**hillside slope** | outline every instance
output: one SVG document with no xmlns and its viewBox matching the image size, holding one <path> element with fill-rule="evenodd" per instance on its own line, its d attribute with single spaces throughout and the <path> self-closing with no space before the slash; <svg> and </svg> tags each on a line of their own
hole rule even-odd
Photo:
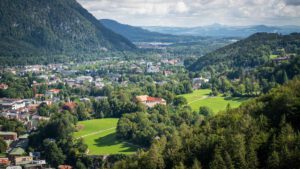
<svg viewBox="0 0 300 169">
<path fill-rule="evenodd" d="M 54 54 L 97 53 L 106 50 L 125 50 L 135 48 L 133 44 L 125 38 L 108 29 L 98 22 L 98 20 L 82 7 L 74 0 L 53 0 L 49 1 L 43 0 L 0 0 L 0 56 L 10 56 L 39 55 L 44 54 L 49 55 Z"/>
<path fill-rule="evenodd" d="M 222 72 L 226 69 L 237 68 L 252 68 L 264 64 L 272 59 L 270 56 L 278 50 L 284 49 L 285 53 L 299 53 L 300 43 L 300 33 L 295 33 L 288 35 L 283 35 L 272 33 L 257 33 L 245 39 L 229 45 L 219 49 L 204 56 L 198 59 L 195 63 L 188 67 L 189 70 L 194 71 L 200 71 L 212 67 L 218 72 Z"/>
</svg>

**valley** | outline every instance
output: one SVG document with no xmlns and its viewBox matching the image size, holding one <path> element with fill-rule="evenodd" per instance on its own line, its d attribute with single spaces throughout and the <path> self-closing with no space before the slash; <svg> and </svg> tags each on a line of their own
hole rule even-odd
<svg viewBox="0 0 300 169">
<path fill-rule="evenodd" d="M 298 9 L 299 3 L 292 1 L 253 2 L 233 1 L 177 1 L 112 1 L 58 0 L 45 1 L 39 0 L 0 0 L 0 168 L 11 169 L 217 169 L 300 169 L 300 105 L 300 33 Z"/>
</svg>

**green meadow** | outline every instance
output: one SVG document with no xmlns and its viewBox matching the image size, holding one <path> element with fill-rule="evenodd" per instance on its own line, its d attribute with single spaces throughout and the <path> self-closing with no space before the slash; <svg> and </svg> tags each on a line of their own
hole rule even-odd
<svg viewBox="0 0 300 169">
<path fill-rule="evenodd" d="M 182 96 L 186 98 L 189 106 L 195 111 L 199 111 L 199 108 L 202 106 L 206 106 L 212 109 L 214 113 L 216 113 L 223 110 L 226 110 L 227 105 L 230 104 L 231 108 L 235 108 L 241 105 L 244 101 L 248 100 L 248 98 L 236 97 L 224 97 L 220 95 L 218 96 L 209 96 L 209 95 L 211 91 L 210 89 L 199 89 L 201 90 L 196 90 L 189 94 L 181 95 Z"/>
<path fill-rule="evenodd" d="M 138 148 L 138 147 L 130 143 L 120 140 L 119 141 L 116 137 L 116 130 L 118 119 L 116 118 L 108 118 L 104 119 L 97 119 L 79 122 L 77 126 L 79 132 L 75 132 L 74 137 L 75 139 L 82 138 L 83 138 L 84 142 L 88 145 L 89 155 L 99 155 L 122 154 L 131 154 L 135 152 Z"/>
</svg>

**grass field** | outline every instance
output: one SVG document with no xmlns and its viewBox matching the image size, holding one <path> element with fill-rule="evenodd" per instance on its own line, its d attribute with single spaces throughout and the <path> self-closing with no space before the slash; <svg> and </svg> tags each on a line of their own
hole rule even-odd
<svg viewBox="0 0 300 169">
<path fill-rule="evenodd" d="M 270 59 L 274 59 L 278 57 L 278 55 L 276 55 L 272 54 L 271 56 L 270 54 Z"/>
<path fill-rule="evenodd" d="M 84 141 L 88 146 L 89 151 L 88 155 L 99 155 L 122 154 L 131 154 L 135 152 L 138 148 L 138 147 L 127 142 L 119 140 L 116 137 L 116 128 L 118 120 L 119 119 L 113 118 L 108 118 L 104 119 L 98 119 L 79 122 L 78 125 L 79 131 L 74 134 L 74 138 L 78 138 L 83 137 Z"/>
<path fill-rule="evenodd" d="M 206 106 L 212 109 L 214 113 L 216 113 L 220 111 L 225 110 L 228 104 L 230 104 L 231 108 L 235 108 L 237 107 L 243 102 L 247 100 L 248 100 L 248 98 L 232 97 L 221 97 L 223 96 L 210 97 L 209 94 L 212 91 L 208 89 L 199 89 L 201 90 L 196 90 L 192 93 L 190 94 L 180 95 L 187 99 L 188 103 L 194 111 L 199 111 L 199 108 L 202 106 Z"/>
</svg>

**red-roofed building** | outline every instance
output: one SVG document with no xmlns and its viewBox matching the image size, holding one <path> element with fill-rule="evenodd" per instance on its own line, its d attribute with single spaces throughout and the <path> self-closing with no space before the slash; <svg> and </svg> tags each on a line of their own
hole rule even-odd
<svg viewBox="0 0 300 169">
<path fill-rule="evenodd" d="M 148 107 L 150 107 L 150 108 L 155 106 L 156 105 L 160 104 L 162 105 L 166 105 L 166 100 L 162 99 L 164 98 L 151 97 L 147 95 L 143 95 L 139 96 L 136 96 L 136 99 L 137 101 L 142 103 Z"/>
<path fill-rule="evenodd" d="M 47 92 L 50 92 L 54 94 L 56 94 L 60 93 L 61 90 L 57 89 L 52 89 Z"/>
<path fill-rule="evenodd" d="M 67 102 L 63 105 L 63 109 L 66 110 L 73 111 L 76 107 L 77 106 L 75 102 Z"/>
<path fill-rule="evenodd" d="M 0 89 L 4 90 L 8 89 L 8 85 L 7 85 L 3 83 L 0 84 Z"/>
<path fill-rule="evenodd" d="M 39 98 L 44 97 L 44 94 L 35 94 L 35 98 Z"/>
<path fill-rule="evenodd" d="M 0 158 L 0 165 L 2 165 L 6 166 L 10 165 L 11 162 L 10 161 L 8 158 Z"/>
<path fill-rule="evenodd" d="M 72 169 L 72 166 L 66 165 L 60 165 L 59 164 L 58 169 Z"/>
</svg>

